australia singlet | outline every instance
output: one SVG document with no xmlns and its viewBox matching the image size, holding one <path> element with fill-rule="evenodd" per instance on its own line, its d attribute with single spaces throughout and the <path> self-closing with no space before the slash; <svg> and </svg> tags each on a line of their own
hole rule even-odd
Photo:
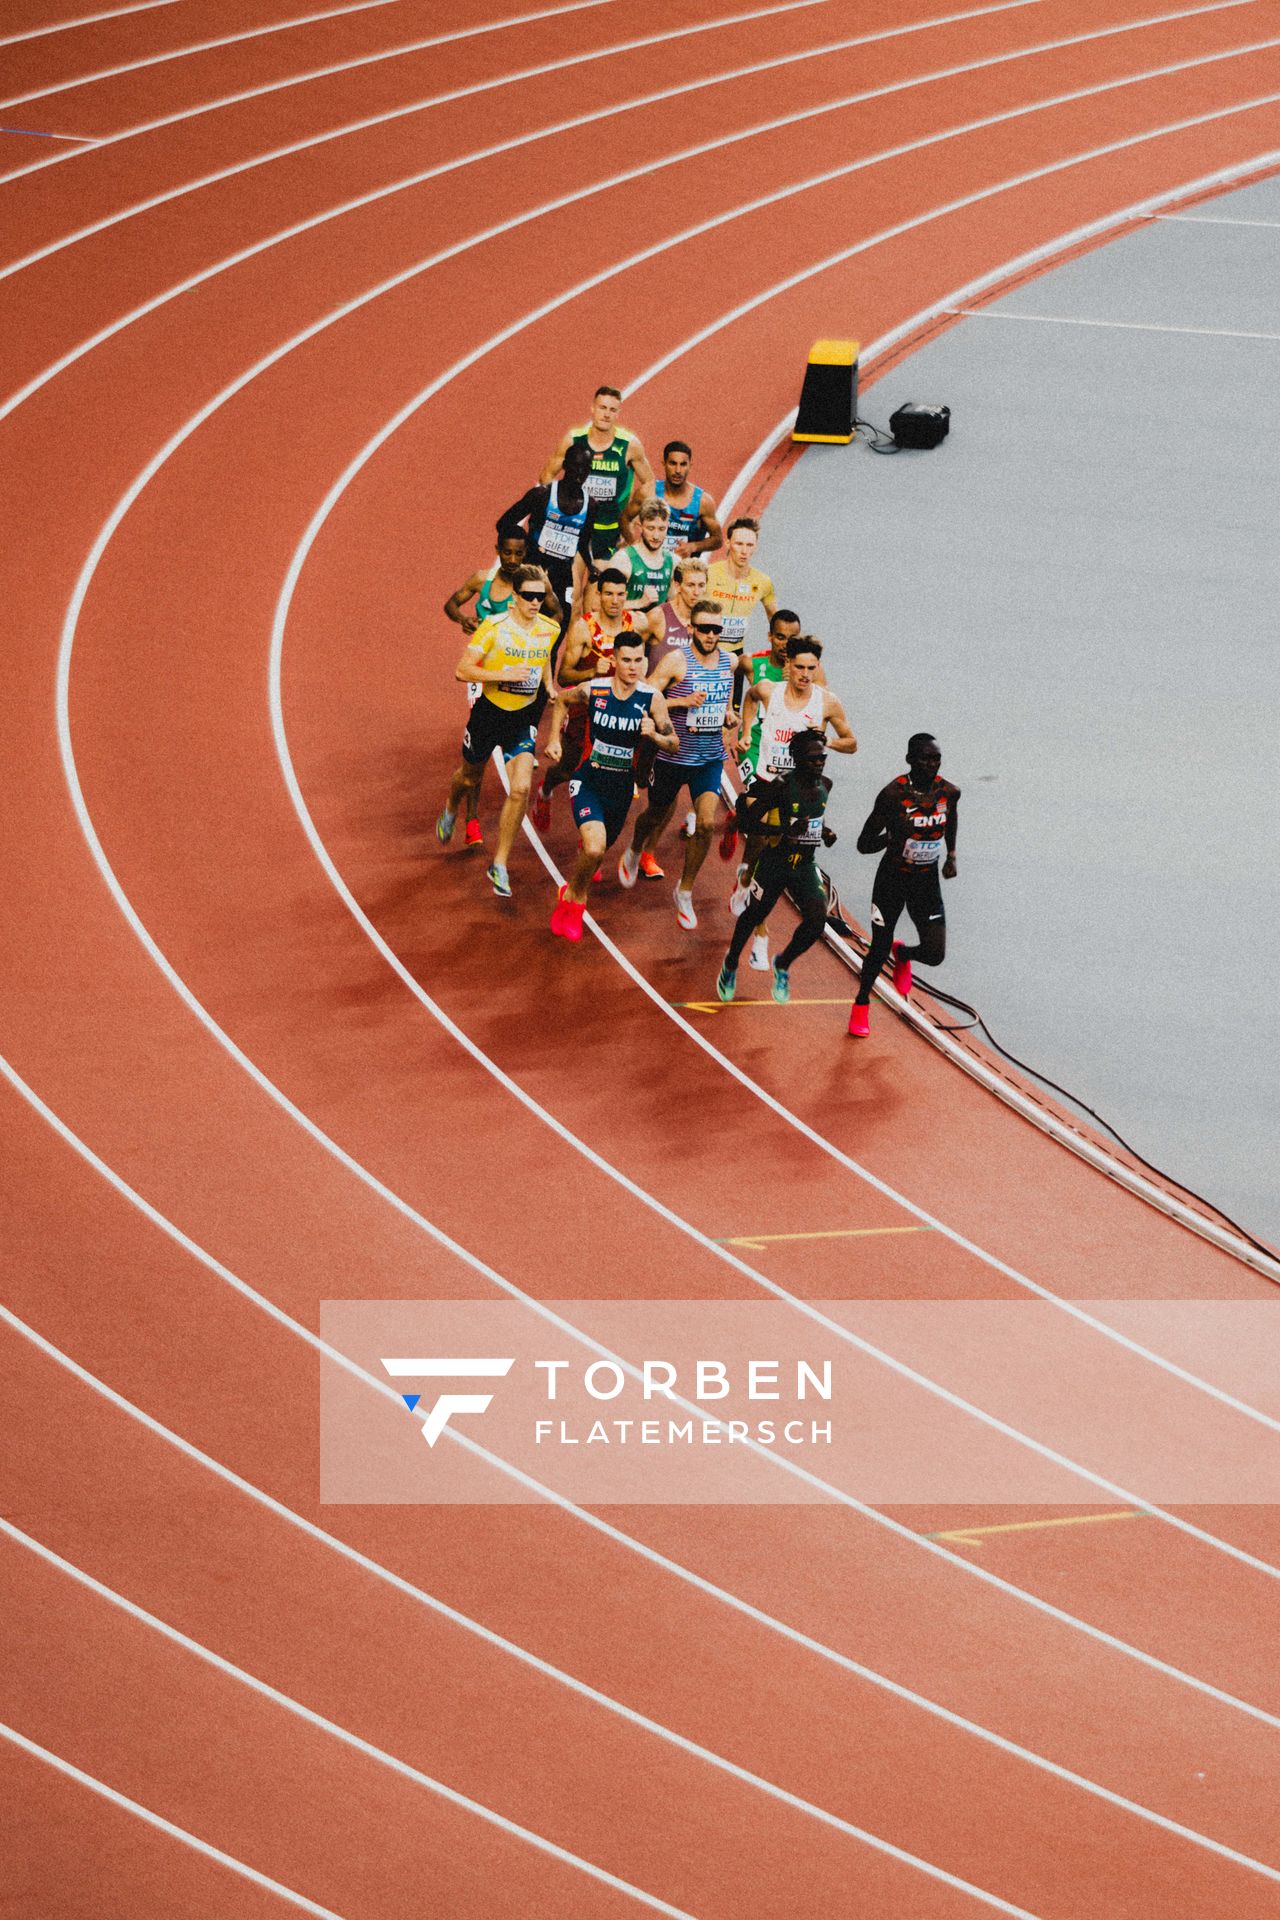
<svg viewBox="0 0 1280 1920">
<path fill-rule="evenodd" d="M 797 709 L 786 706 L 787 683 L 782 681 L 766 685 L 760 711 L 761 721 L 756 766 L 761 779 L 775 779 L 790 772 L 794 764 L 791 751 L 791 741 L 796 733 L 812 728 L 824 733 L 825 689 L 819 685 L 812 686 L 802 707 Z"/>
<path fill-rule="evenodd" d="M 633 477 L 628 458 L 632 436 L 627 429 L 617 428 L 609 447 L 598 451 L 590 442 L 588 425 L 571 434 L 571 444 L 586 445 L 591 455 L 591 469 L 586 478 L 585 489 L 588 498 L 597 502 L 599 509 L 598 524 L 617 527 L 620 509 L 629 496 Z"/>
<path fill-rule="evenodd" d="M 707 696 L 699 707 L 671 707 L 671 719 L 678 737 L 678 748 L 672 753 L 659 752 L 658 760 L 681 765 L 701 765 L 724 760 L 723 729 L 732 694 L 735 665 L 732 654 L 720 646 L 709 659 L 702 657 L 691 641 L 666 649 L 679 652 L 686 662 L 683 677 L 666 689 L 672 700 L 684 700 L 701 691 Z"/>
<path fill-rule="evenodd" d="M 886 786 L 877 797 L 875 813 L 885 828 L 888 842 L 884 855 L 905 872 L 935 865 L 945 857 L 947 830 L 953 819 L 961 789 L 939 777 L 928 792 L 922 795 L 912 788 L 909 776 L 903 775 Z"/>
<path fill-rule="evenodd" d="M 694 541 L 702 537 L 701 510 L 704 490 L 699 486 L 694 486 L 688 507 L 678 507 L 667 497 L 665 479 L 659 479 L 655 485 L 655 497 L 669 507 L 669 520 L 665 541 L 666 550 L 673 553 L 682 543 Z"/>
<path fill-rule="evenodd" d="M 631 784 L 634 753 L 641 740 L 641 723 L 651 709 L 654 690 L 641 682 L 626 697 L 619 697 L 614 690 L 612 676 L 589 682 L 586 706 L 587 730 L 584 754 L 576 772 L 594 786 L 608 788 L 615 783 Z"/>
</svg>

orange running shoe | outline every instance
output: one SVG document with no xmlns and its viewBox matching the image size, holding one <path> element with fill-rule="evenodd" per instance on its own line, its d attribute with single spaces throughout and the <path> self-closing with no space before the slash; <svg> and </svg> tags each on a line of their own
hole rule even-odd
<svg viewBox="0 0 1280 1920">
<path fill-rule="evenodd" d="M 660 879 L 664 877 L 664 869 L 659 865 L 655 856 L 649 852 L 643 852 L 640 857 L 639 868 L 641 875 L 648 879 Z"/>
</svg>

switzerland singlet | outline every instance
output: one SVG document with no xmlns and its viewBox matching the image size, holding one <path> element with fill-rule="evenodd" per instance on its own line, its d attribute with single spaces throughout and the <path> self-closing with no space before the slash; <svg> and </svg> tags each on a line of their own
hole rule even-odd
<svg viewBox="0 0 1280 1920">
<path fill-rule="evenodd" d="M 723 731 L 726 714 L 731 701 L 735 666 L 733 655 L 720 646 L 709 659 L 704 658 L 690 642 L 666 650 L 680 652 L 686 662 L 683 677 L 666 689 L 669 698 L 682 700 L 701 690 L 707 696 L 700 707 L 692 708 L 671 707 L 671 719 L 678 737 L 678 748 L 673 753 L 659 752 L 658 761 L 682 765 L 703 765 L 724 760 Z"/>
<path fill-rule="evenodd" d="M 794 765 L 791 752 L 791 741 L 796 733 L 812 728 L 824 733 L 825 689 L 818 684 L 812 687 L 803 706 L 797 710 L 786 706 L 787 683 L 782 681 L 767 685 L 761 708 L 761 725 L 756 766 L 762 779 L 774 779 L 791 772 Z"/>
<path fill-rule="evenodd" d="M 699 486 L 694 486 L 689 506 L 679 508 L 667 497 L 665 478 L 657 481 L 655 487 L 655 495 L 657 499 L 667 505 L 670 516 L 665 540 L 666 549 L 672 553 L 682 543 L 696 540 L 702 537 L 701 510 L 704 490 Z"/>
<path fill-rule="evenodd" d="M 650 710 L 655 690 L 641 682 L 624 698 L 616 695 L 611 676 L 588 683 L 586 750 L 577 769 L 578 776 L 587 778 L 594 787 L 608 789 L 612 784 L 625 782 L 629 790 L 633 777 L 633 757 L 641 739 L 641 722 Z"/>
</svg>

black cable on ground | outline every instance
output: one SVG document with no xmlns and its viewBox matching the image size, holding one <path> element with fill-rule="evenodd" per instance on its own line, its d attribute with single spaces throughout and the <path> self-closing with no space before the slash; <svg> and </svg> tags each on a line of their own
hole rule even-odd
<svg viewBox="0 0 1280 1920">
<path fill-rule="evenodd" d="M 890 433 L 861 418 L 855 418 L 854 425 L 860 432 L 869 451 L 879 454 L 895 454 L 903 450 Z"/>
</svg>

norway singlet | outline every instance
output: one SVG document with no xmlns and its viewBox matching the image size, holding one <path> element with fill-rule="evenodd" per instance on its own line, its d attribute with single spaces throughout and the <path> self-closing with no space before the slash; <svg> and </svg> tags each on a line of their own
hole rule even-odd
<svg viewBox="0 0 1280 1920">
<path fill-rule="evenodd" d="M 689 506 L 678 507 L 667 497 L 665 479 L 659 479 L 655 486 L 655 497 L 668 506 L 669 519 L 665 542 L 667 550 L 673 553 L 682 543 L 694 541 L 702 537 L 701 510 L 704 490 L 699 486 L 694 486 Z"/>
<path fill-rule="evenodd" d="M 791 750 L 791 742 L 796 733 L 812 728 L 824 733 L 825 689 L 818 685 L 812 687 L 802 707 L 795 709 L 786 706 L 787 683 L 782 681 L 766 685 L 761 708 L 761 724 L 756 766 L 761 779 L 775 779 L 790 772 L 794 765 Z"/>
<path fill-rule="evenodd" d="M 625 698 L 615 694 L 612 677 L 592 681 L 588 684 L 587 731 L 584 754 L 577 770 L 578 776 L 602 791 L 624 783 L 629 799 L 633 779 L 632 766 L 635 751 L 640 742 L 642 721 L 651 708 L 655 690 L 641 682 Z"/>
</svg>

